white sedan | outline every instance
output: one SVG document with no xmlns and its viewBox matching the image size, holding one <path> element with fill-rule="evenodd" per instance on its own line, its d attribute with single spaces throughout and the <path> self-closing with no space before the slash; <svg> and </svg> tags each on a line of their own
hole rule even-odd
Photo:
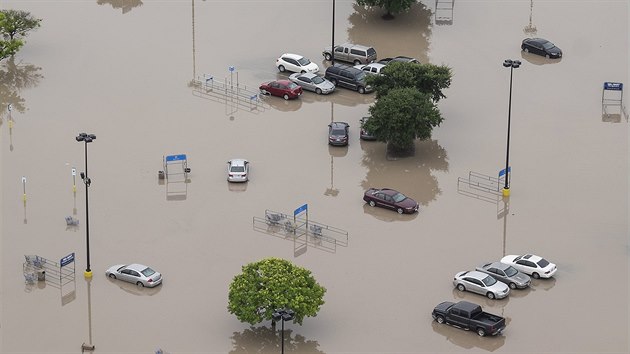
<svg viewBox="0 0 630 354">
<path fill-rule="evenodd" d="M 230 182 L 247 182 L 249 175 L 249 162 L 244 159 L 232 159 L 227 162 L 228 166 L 227 171 L 227 180 Z"/>
<path fill-rule="evenodd" d="M 316 73 L 320 70 L 317 64 L 313 63 L 308 59 L 302 56 L 297 54 L 285 53 L 280 56 L 276 61 L 276 66 L 280 72 L 289 71 L 299 73 Z"/>
<path fill-rule="evenodd" d="M 557 269 L 556 265 L 539 256 L 531 254 L 526 254 L 524 255 L 509 255 L 502 258 L 501 263 L 507 264 L 526 274 L 531 275 L 534 279 L 543 278 L 550 278 L 556 273 Z"/>
</svg>

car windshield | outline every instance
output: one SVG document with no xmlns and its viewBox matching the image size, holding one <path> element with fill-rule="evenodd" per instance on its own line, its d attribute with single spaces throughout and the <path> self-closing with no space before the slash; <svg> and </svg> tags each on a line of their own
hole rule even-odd
<svg viewBox="0 0 630 354">
<path fill-rule="evenodd" d="M 293 89 L 299 86 L 295 83 L 292 82 L 287 85 L 289 89 Z"/>
<path fill-rule="evenodd" d="M 552 43 L 550 42 L 546 42 L 542 44 L 543 46 L 543 48 L 547 49 L 551 49 L 555 47 L 556 46 Z"/>
<path fill-rule="evenodd" d="M 155 271 L 148 267 L 147 268 L 141 271 L 141 272 L 145 277 L 149 277 L 155 273 Z"/>
<path fill-rule="evenodd" d="M 315 84 L 319 84 L 324 82 L 324 79 L 318 76 L 316 76 L 312 78 L 312 82 Z"/>
<path fill-rule="evenodd" d="M 370 47 L 367 51 L 368 55 L 372 56 L 376 55 L 376 53 L 375 49 L 371 48 Z"/>
<path fill-rule="evenodd" d="M 543 258 L 544 259 L 542 259 L 537 262 L 538 266 L 541 266 L 539 267 L 544 268 L 548 266 L 549 264 L 549 262 Z"/>
<path fill-rule="evenodd" d="M 406 199 L 407 197 L 401 193 L 396 193 L 396 194 L 392 196 L 393 200 L 397 203 L 398 203 Z"/>
<path fill-rule="evenodd" d="M 303 57 L 299 59 L 298 60 L 298 61 L 301 66 L 305 66 L 311 63 L 309 59 Z"/>
<path fill-rule="evenodd" d="M 505 273 L 508 277 L 512 277 L 516 275 L 518 272 L 514 267 L 510 266 L 505 269 Z"/>
<path fill-rule="evenodd" d="M 486 276 L 482 281 L 483 282 L 485 286 L 489 286 L 494 285 L 497 281 L 496 279 L 490 276 Z"/>
<path fill-rule="evenodd" d="M 244 166 L 232 166 L 231 168 L 231 172 L 244 172 L 245 170 Z"/>
</svg>

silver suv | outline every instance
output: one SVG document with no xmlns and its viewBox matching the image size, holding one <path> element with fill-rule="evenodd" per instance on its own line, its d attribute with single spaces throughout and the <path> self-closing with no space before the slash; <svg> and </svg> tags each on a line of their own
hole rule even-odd
<svg viewBox="0 0 630 354">
<path fill-rule="evenodd" d="M 334 59 L 353 63 L 355 65 L 373 63 L 377 58 L 376 50 L 372 47 L 349 43 L 344 43 L 334 48 Z M 321 53 L 327 61 L 331 61 L 332 57 L 331 47 L 328 47 Z"/>
</svg>

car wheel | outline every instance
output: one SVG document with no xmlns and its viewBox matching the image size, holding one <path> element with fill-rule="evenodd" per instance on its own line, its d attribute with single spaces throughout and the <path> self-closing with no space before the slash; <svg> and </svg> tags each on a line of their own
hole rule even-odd
<svg viewBox="0 0 630 354">
<path fill-rule="evenodd" d="M 358 87 L 358 91 L 360 94 L 364 94 L 365 92 L 365 88 L 361 86 Z"/>
<path fill-rule="evenodd" d="M 332 57 L 330 53 L 327 53 L 324 55 L 325 59 L 325 60 L 329 61 L 333 58 Z"/>
<path fill-rule="evenodd" d="M 289 100 L 289 95 L 288 94 L 284 94 L 283 97 L 285 100 Z"/>
<path fill-rule="evenodd" d="M 482 337 L 484 337 L 486 333 L 484 329 L 482 328 L 478 328 L 477 330 L 477 334 Z"/>
<path fill-rule="evenodd" d="M 533 272 L 535 273 L 532 273 L 532 277 L 536 279 L 539 279 L 540 277 L 540 276 L 537 272 Z"/>
<path fill-rule="evenodd" d="M 524 51 L 527 53 L 529 53 L 529 49 L 527 48 L 528 47 L 524 48 Z"/>
<path fill-rule="evenodd" d="M 436 320 L 439 324 L 443 324 L 445 321 L 444 317 L 442 316 L 437 316 Z"/>
<path fill-rule="evenodd" d="M 369 204 L 371 207 L 375 207 L 376 205 L 376 204 L 372 199 L 369 203 Z"/>
<path fill-rule="evenodd" d="M 116 279 L 116 278 L 115 274 L 111 273 L 109 275 L 110 278 L 115 279 Z"/>
<path fill-rule="evenodd" d="M 321 95 L 322 94 L 322 90 L 318 88 L 316 88 L 315 92 L 317 93 L 315 94 Z"/>
<path fill-rule="evenodd" d="M 509 282 L 509 287 L 512 289 L 516 289 L 517 287 L 515 283 L 511 282 L 510 284 Z"/>
<path fill-rule="evenodd" d="M 397 211 L 399 214 L 403 214 L 404 212 L 405 211 L 401 208 L 397 208 Z"/>
<path fill-rule="evenodd" d="M 356 66 L 356 65 L 360 65 L 361 63 L 362 62 L 358 60 L 354 60 L 353 64 Z"/>
<path fill-rule="evenodd" d="M 269 92 L 266 90 L 262 89 L 260 90 L 261 94 L 265 95 L 269 95 Z"/>
<path fill-rule="evenodd" d="M 283 65 L 279 65 L 281 66 L 278 66 L 278 70 L 281 72 L 285 72 L 286 69 L 285 68 Z"/>
<path fill-rule="evenodd" d="M 466 290 L 465 286 L 462 284 L 458 284 L 457 287 L 458 290 L 463 292 L 464 291 Z"/>
<path fill-rule="evenodd" d="M 330 82 L 335 86 L 337 86 L 337 80 L 333 78 L 329 80 L 331 81 Z"/>
<path fill-rule="evenodd" d="M 485 295 L 490 299 L 495 299 L 495 294 L 491 292 L 489 292 Z"/>
<path fill-rule="evenodd" d="M 144 287 L 144 284 L 141 282 L 139 281 L 135 284 L 139 287 Z"/>
<path fill-rule="evenodd" d="M 551 57 L 549 56 L 551 55 L 547 54 L 544 56 L 548 59 Z"/>
</svg>

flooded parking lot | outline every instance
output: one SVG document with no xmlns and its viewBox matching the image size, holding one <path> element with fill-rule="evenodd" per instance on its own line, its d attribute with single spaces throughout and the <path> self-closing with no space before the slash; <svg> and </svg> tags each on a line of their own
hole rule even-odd
<svg viewBox="0 0 630 354">
<path fill-rule="evenodd" d="M 286 77 L 273 67 L 277 56 L 288 51 L 303 54 L 324 68 L 321 50 L 331 42 L 331 3 L 327 1 L 22 1 L 4 0 L 0 7 L 29 11 L 43 22 L 16 56 L 0 62 L 1 122 L 0 126 L 1 260 L 0 353 L 79 353 L 84 342 L 102 353 L 153 353 L 158 347 L 169 353 L 280 353 L 280 337 L 267 322 L 249 327 L 227 312 L 228 285 L 244 264 L 271 256 L 285 258 L 310 270 L 327 292 L 319 316 L 305 319 L 302 326 L 286 322 L 285 349 L 288 353 L 449 353 L 472 352 L 522 353 L 625 353 L 629 351 L 628 116 L 615 105 L 602 112 L 603 82 L 628 82 L 628 1 L 458 1 L 451 10 L 427 0 L 391 21 L 382 21 L 380 11 L 360 9 L 350 1 L 336 1 L 335 39 L 374 46 L 380 58 L 402 55 L 453 68 L 453 81 L 439 105 L 445 120 L 429 140 L 416 142 L 413 157 L 390 157 L 384 144 L 359 140 L 359 123 L 375 97 L 341 89 L 325 97 L 306 92 L 296 101 L 266 96 L 259 103 L 207 91 L 206 80 L 237 88 L 245 97 L 263 81 Z M 502 301 L 453 290 L 452 275 L 508 254 L 536 253 L 559 265 L 553 279 L 534 281 L 528 290 L 515 290 Z M 252 218 L 264 216 L 267 209 L 289 214 L 307 202 L 311 220 L 348 232 L 346 242 L 303 245 L 281 231 L 258 229 Z M 435 323 L 429 313 L 438 302 L 463 300 L 479 303 L 487 311 L 506 317 L 507 327 L 502 336 L 487 338 Z M 510 159 L 512 174 L 510 199 L 463 187 L 457 180 L 477 174 L 495 177 L 505 165 L 509 72 L 501 64 L 505 58 L 522 60 L 513 77 Z M 24 255 L 37 255 L 56 262 L 75 251 L 75 281 L 24 283 Z M 123 262 L 141 262 L 163 273 L 165 283 L 154 289 L 142 289 L 105 278 L 105 269 Z M 405 215 L 364 205 L 362 195 L 369 187 L 398 189 L 421 203 L 419 214 Z M 84 171 L 84 145 L 74 139 L 79 131 L 97 135 L 89 147 L 89 202 L 91 281 L 85 282 L 85 188 L 71 170 Z M 521 39 L 531 35 L 547 38 L 563 49 L 564 58 L 554 61 L 520 52 Z M 165 155 L 186 154 L 190 173 L 176 184 L 158 180 Z M 250 181 L 242 186 L 226 182 L 226 160 L 244 157 L 251 162 Z M 350 123 L 349 147 L 328 147 L 327 124 L 334 120 Z M 66 226 L 65 216 L 77 217 L 78 226 Z"/>
</svg>

